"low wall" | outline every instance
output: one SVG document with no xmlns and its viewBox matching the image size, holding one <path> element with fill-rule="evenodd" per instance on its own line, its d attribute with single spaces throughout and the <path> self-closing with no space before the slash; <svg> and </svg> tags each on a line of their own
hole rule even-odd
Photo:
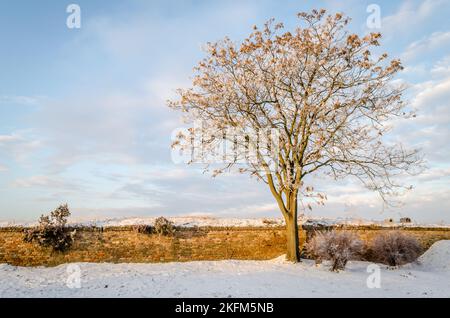
<svg viewBox="0 0 450 318">
<path fill-rule="evenodd" d="M 134 263 L 184 261 L 237 259 L 242 260 L 265 260 L 274 258 L 285 253 L 286 238 L 283 227 L 253 228 L 190 228 L 179 229 L 174 237 L 161 237 L 157 235 L 140 234 L 133 231 L 131 227 L 112 227 L 110 228 L 88 228 L 78 229 L 75 242 L 69 251 L 64 253 L 54 252 L 50 249 L 41 247 L 35 243 L 27 243 L 23 241 L 23 229 L 15 228 L 0 228 L 0 263 L 6 263 L 19 266 L 53 266 L 70 262 L 93 262 Z M 420 228 L 406 228 L 402 230 L 418 238 L 426 249 L 437 240 L 450 239 L 450 229 Z M 370 241 L 376 234 L 389 229 L 373 227 L 352 227 L 338 228 L 339 230 L 356 231 L 364 241 Z M 308 228 L 300 232 L 300 241 L 302 245 L 312 233 L 314 229 Z"/>
</svg>

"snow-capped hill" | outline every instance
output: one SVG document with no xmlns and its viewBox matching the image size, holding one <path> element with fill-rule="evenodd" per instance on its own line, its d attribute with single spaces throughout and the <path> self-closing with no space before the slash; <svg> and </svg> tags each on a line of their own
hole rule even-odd
<svg viewBox="0 0 450 318">
<path fill-rule="evenodd" d="M 176 217 L 166 217 L 177 226 L 184 227 L 271 227 L 284 226 L 285 222 L 282 218 L 224 218 L 192 216 L 180 216 Z M 450 224 L 431 224 L 407 223 L 383 221 L 366 220 L 353 218 L 338 218 L 334 219 L 324 218 L 310 218 L 302 215 L 299 219 L 299 224 L 310 226 L 335 226 L 339 225 L 354 226 L 371 226 L 394 227 L 402 226 L 407 227 L 440 228 L 450 228 Z M 119 218 L 83 219 L 73 217 L 69 219 L 69 226 L 85 226 L 106 227 L 129 226 L 143 224 L 153 224 L 157 217 L 127 217 Z M 0 227 L 27 227 L 37 225 L 37 222 L 0 221 Z"/>
</svg>

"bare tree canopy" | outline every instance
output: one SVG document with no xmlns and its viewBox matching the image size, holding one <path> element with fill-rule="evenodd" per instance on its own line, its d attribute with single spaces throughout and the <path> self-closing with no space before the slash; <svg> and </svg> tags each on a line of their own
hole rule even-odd
<svg viewBox="0 0 450 318">
<path fill-rule="evenodd" d="M 395 182 L 393 177 L 405 172 L 412 172 L 420 160 L 417 150 L 407 150 L 400 144 L 387 143 L 385 136 L 391 128 L 390 122 L 397 117 L 409 118 L 413 115 L 407 111 L 401 97 L 404 88 L 391 82 L 394 77 L 403 67 L 398 59 L 388 60 L 387 54 L 375 56 L 373 49 L 379 46 L 380 33 L 371 33 L 361 37 L 346 30 L 349 19 L 342 14 L 326 15 L 325 10 L 314 10 L 310 13 L 298 13 L 299 25 L 293 32 L 285 31 L 283 24 L 270 19 L 261 30 L 256 27 L 247 39 L 238 44 L 227 38 L 217 43 L 207 43 L 207 56 L 196 66 L 192 88 L 178 90 L 181 99 L 169 102 L 169 106 L 186 112 L 189 118 L 203 121 L 216 138 L 202 138 L 200 142 L 206 150 L 215 148 L 225 127 L 250 128 L 255 131 L 277 129 L 279 142 L 274 163 L 269 163 L 262 153 L 263 147 L 255 146 L 257 162 L 252 161 L 239 170 L 256 176 L 268 184 L 288 225 L 288 258 L 298 261 L 298 253 L 291 249 L 298 249 L 298 240 L 289 236 L 297 236 L 297 209 L 299 195 L 312 195 L 313 188 L 304 184 L 305 177 L 310 174 L 322 172 L 336 179 L 351 176 L 358 178 L 370 189 L 378 192 L 384 200 L 404 185 Z M 182 135 L 174 145 L 183 148 L 191 140 Z M 219 173 L 234 166 L 237 161 L 231 161 L 215 171 Z M 322 194 L 317 194 L 320 202 L 326 197 Z M 292 221 L 294 229 L 289 233 L 289 225 Z"/>
</svg>

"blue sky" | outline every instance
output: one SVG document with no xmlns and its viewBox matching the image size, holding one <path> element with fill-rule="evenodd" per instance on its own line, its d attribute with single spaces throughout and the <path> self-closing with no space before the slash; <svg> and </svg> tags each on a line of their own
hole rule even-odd
<svg viewBox="0 0 450 318">
<path fill-rule="evenodd" d="M 353 180 L 337 183 L 324 179 L 315 180 L 319 188 L 327 193 L 329 199 L 325 207 L 315 207 L 311 215 L 330 217 L 357 217 L 379 219 L 391 217 L 409 216 L 420 222 L 450 222 L 450 142 L 450 14 L 450 0 L 408 1 L 271 1 L 265 0 L 181 1 L 72 1 L 81 7 L 81 29 L 68 29 L 66 25 L 66 7 L 73 2 L 48 0 L 38 1 L 0 0 L 0 220 L 31 220 L 61 203 L 68 202 L 75 217 L 83 218 L 152 215 L 201 215 L 255 217 L 280 215 L 269 192 L 262 184 L 243 175 L 230 175 L 213 179 L 196 168 L 172 164 L 170 154 L 171 132 L 181 125 L 179 115 L 166 107 L 165 100 L 174 96 L 173 89 L 188 85 L 193 67 L 202 56 L 202 44 L 228 36 L 236 40 L 244 38 L 255 24 L 260 25 L 272 17 L 284 22 L 288 29 L 296 25 L 296 12 L 324 7 L 330 12 L 344 12 L 352 18 L 351 31 L 361 34 L 374 31 L 367 28 L 367 5 L 374 3 L 380 6 L 383 51 L 401 59 L 406 67 L 398 79 L 410 85 L 406 97 L 419 114 L 414 122 L 400 123 L 392 136 L 407 145 L 422 147 L 429 168 L 419 177 L 407 179 L 416 188 L 402 198 L 403 206 L 393 209 L 385 209 L 377 195 L 366 190 Z"/>
</svg>

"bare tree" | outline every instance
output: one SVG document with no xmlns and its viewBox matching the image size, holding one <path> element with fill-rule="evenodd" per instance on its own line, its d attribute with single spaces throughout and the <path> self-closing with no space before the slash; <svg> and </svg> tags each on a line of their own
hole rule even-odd
<svg viewBox="0 0 450 318">
<path fill-rule="evenodd" d="M 253 148 L 256 159 L 242 163 L 239 152 L 215 170 L 215 175 L 239 165 L 239 172 L 250 174 L 267 183 L 286 221 L 287 235 L 287 259 L 299 262 L 298 219 L 298 206 L 301 198 L 314 197 L 319 204 L 327 198 L 324 194 L 315 192 L 314 187 L 305 184 L 305 176 L 321 172 L 336 179 L 351 176 L 358 178 L 367 187 L 378 192 L 384 200 L 403 186 L 394 181 L 393 177 L 404 172 L 410 172 L 419 160 L 416 150 L 406 151 L 401 144 L 388 143 L 384 136 L 391 128 L 392 118 L 409 118 L 414 115 L 405 111 L 405 105 L 401 98 L 404 88 L 392 83 L 393 76 L 402 69 L 400 61 L 395 59 L 388 61 L 386 54 L 375 56 L 371 50 L 379 45 L 380 33 L 373 33 L 360 37 L 345 30 L 350 19 L 341 14 L 326 15 L 324 10 L 314 10 L 310 13 L 298 13 L 299 25 L 293 32 L 285 32 L 283 24 L 269 20 L 262 29 L 256 27 L 247 39 L 238 44 L 227 38 L 216 43 L 207 43 L 207 55 L 195 69 L 192 88 L 177 90 L 181 98 L 168 102 L 170 107 L 184 111 L 188 121 L 202 120 L 211 137 L 202 137 L 195 140 L 206 153 L 214 151 L 219 143 L 226 139 L 235 145 L 245 144 L 245 149 Z M 278 145 L 274 155 L 266 155 L 267 150 L 273 154 L 275 148 L 268 143 L 262 146 L 247 134 L 239 140 L 235 135 L 228 136 L 223 132 L 227 126 L 245 132 L 247 128 L 257 132 L 276 128 Z M 193 141 L 194 129 L 190 129 L 191 135 L 179 134 L 173 146 L 186 150 Z"/>
</svg>

